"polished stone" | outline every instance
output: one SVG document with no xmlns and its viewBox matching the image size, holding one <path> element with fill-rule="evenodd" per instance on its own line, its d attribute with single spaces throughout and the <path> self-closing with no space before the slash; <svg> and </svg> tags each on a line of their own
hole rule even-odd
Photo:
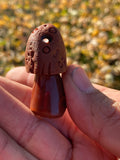
<svg viewBox="0 0 120 160">
<path fill-rule="evenodd" d="M 64 91 L 62 79 L 58 73 L 57 75 L 47 76 L 41 75 L 43 76 L 37 75 L 35 75 L 35 80 L 33 88 L 32 96 L 30 106 L 30 108 L 34 113 L 43 117 L 54 118 L 54 117 L 58 117 L 62 116 L 66 108 L 66 104 Z"/>
</svg>

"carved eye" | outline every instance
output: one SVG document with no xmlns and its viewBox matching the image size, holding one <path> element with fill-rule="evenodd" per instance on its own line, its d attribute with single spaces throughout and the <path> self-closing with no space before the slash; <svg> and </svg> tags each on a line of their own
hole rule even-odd
<svg viewBox="0 0 120 160">
<path fill-rule="evenodd" d="M 43 53 L 47 54 L 50 53 L 50 47 L 46 46 L 42 49 Z"/>
<path fill-rule="evenodd" d="M 54 27 L 51 27 L 49 30 L 50 33 L 56 33 L 57 31 L 58 30 Z"/>
</svg>

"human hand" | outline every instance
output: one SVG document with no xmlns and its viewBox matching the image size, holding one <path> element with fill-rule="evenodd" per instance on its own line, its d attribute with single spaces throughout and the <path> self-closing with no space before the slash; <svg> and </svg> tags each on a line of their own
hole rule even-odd
<svg viewBox="0 0 120 160">
<path fill-rule="evenodd" d="M 95 87 L 101 91 L 108 96 L 114 98 L 117 102 L 119 99 L 120 92 L 115 90 L 110 89 L 100 86 L 96 85 L 92 86 L 82 69 L 74 66 L 70 66 L 68 70 L 63 76 L 63 80 L 66 96 L 68 111 L 66 111 L 63 117 L 55 119 L 51 119 L 39 118 L 35 117 L 33 113 L 26 107 L 29 106 L 31 93 L 31 87 L 33 83 L 33 75 L 26 73 L 25 68 L 21 67 L 13 70 L 8 73 L 7 77 L 8 79 L 0 77 L 0 83 L 1 87 L 0 92 L 0 127 L 1 125 L 0 133 L 0 137 L 3 141 L 0 144 L 0 159 L 4 160 L 8 159 L 17 160 L 21 159 L 24 160 L 28 159 L 31 160 L 43 159 L 56 160 L 77 160 L 81 159 L 98 160 L 96 159 L 105 160 L 113 160 L 117 159 L 120 155 L 119 149 L 120 147 L 119 134 L 120 136 L 119 123 L 119 105 L 94 88 Z M 8 80 L 10 79 L 14 81 Z"/>
</svg>

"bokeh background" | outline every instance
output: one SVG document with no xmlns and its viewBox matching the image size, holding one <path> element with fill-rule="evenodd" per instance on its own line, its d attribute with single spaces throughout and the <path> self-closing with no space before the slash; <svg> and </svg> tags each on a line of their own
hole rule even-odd
<svg viewBox="0 0 120 160">
<path fill-rule="evenodd" d="M 33 29 L 40 25 L 44 23 L 51 23 L 55 25 L 60 31 L 62 35 L 65 45 L 67 53 L 67 60 L 68 64 L 80 64 L 85 70 L 92 82 L 104 85 L 113 88 L 120 89 L 120 0 L 9 0 L 11 1 L 6 0 L 2 1 L 2 0 L 0 2 L 0 75 L 5 75 L 7 71 L 16 66 L 24 65 L 24 56 L 25 46 L 28 38 Z"/>
</svg>

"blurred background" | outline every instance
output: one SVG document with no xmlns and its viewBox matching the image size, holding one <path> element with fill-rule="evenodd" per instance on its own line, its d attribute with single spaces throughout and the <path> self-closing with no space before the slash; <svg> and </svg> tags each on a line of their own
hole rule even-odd
<svg viewBox="0 0 120 160">
<path fill-rule="evenodd" d="M 68 64 L 80 64 L 85 70 L 92 82 L 104 85 L 113 88 L 120 89 L 120 0 L 13 0 L 9 1 L 5 0 L 0 2 L 0 75 L 5 75 L 7 71 L 14 67 L 24 65 L 24 56 L 25 46 L 28 38 L 33 29 L 40 25 L 44 23 L 51 23 L 55 25 L 60 31 L 62 35 L 65 45 L 67 53 L 67 60 Z"/>
</svg>

